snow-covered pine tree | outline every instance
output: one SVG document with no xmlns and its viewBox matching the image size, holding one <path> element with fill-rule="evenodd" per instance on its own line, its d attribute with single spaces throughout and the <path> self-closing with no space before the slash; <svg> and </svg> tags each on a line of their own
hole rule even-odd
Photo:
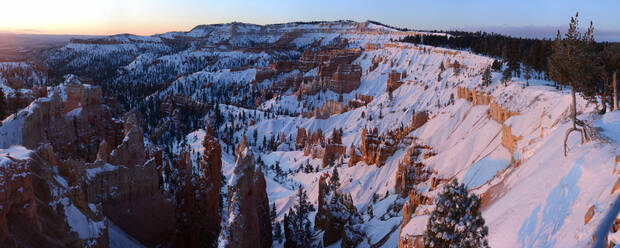
<svg viewBox="0 0 620 248">
<path fill-rule="evenodd" d="M 435 209 L 432 213 L 427 225 L 427 229 L 424 235 L 424 241 L 425 247 L 451 247 L 458 248 L 489 247 L 487 239 L 488 229 L 480 212 L 480 198 L 474 194 L 469 194 L 463 183 L 461 184 L 455 179 L 444 187 L 444 191 L 440 195 L 437 201 Z"/>
<path fill-rule="evenodd" d="M 333 189 L 337 189 L 340 188 L 341 184 L 340 185 L 340 180 L 337 168 L 338 167 L 334 167 L 332 174 L 330 178 L 330 184 Z"/>
<path fill-rule="evenodd" d="M 484 72 L 482 76 L 482 85 L 485 86 L 489 86 L 491 84 L 492 78 L 491 71 L 491 67 L 487 67 Z"/>
<path fill-rule="evenodd" d="M 4 119 L 5 116 L 7 112 L 6 109 L 5 96 L 3 90 L 2 92 L 2 88 L 0 88 L 0 120 Z M 1 126 L 1 122 L 0 124 Z"/>
</svg>

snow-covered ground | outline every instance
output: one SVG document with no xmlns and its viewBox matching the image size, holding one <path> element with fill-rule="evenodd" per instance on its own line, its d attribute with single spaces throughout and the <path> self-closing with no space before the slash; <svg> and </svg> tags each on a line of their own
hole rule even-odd
<svg viewBox="0 0 620 248">
<path fill-rule="evenodd" d="M 412 133 L 420 143 L 431 146 L 438 155 L 419 160 L 445 178 L 457 178 L 475 193 L 482 194 L 492 188 L 501 193 L 481 211 L 489 228 L 489 242 L 492 247 L 583 247 L 591 242 L 592 236 L 617 196 L 609 194 L 617 177 L 613 173 L 620 135 L 620 115 L 616 112 L 600 116 L 593 113 L 595 107 L 579 97 L 578 104 L 580 118 L 589 120 L 604 138 L 581 144 L 577 133 L 569 137 L 569 155 L 564 158 L 562 145 L 565 132 L 569 126 L 568 117 L 570 96 L 567 90 L 556 90 L 549 81 L 531 80 L 528 88 L 523 79 L 515 78 L 506 87 L 499 83 L 500 73 L 493 73 L 493 82 L 488 88 L 480 88 L 481 72 L 492 63 L 493 59 L 464 52 L 449 56 L 441 52 L 446 49 L 427 47 L 425 51 L 409 48 L 393 48 L 364 52 L 357 61 L 365 73 L 371 65 L 371 59 L 382 57 L 384 61 L 375 70 L 363 74 L 360 88 L 342 97 L 351 100 L 357 93 L 371 95 L 375 98 L 368 106 L 330 117 L 326 120 L 291 117 L 258 120 L 256 124 L 242 131 L 249 134 L 256 130 L 259 138 L 280 133 L 294 136 L 298 126 L 314 131 L 320 128 L 328 138 L 334 128 L 343 128 L 343 142 L 347 150 L 352 144 L 359 146 L 362 127 L 378 127 L 379 133 L 409 124 L 413 111 L 429 111 L 431 120 Z M 394 193 L 394 178 L 398 163 L 404 159 L 406 146 L 402 146 L 381 168 L 361 162 L 351 168 L 346 165 L 338 168 L 343 191 L 350 193 L 357 208 L 364 216 L 367 239 L 359 246 L 368 247 L 385 237 L 387 241 L 381 247 L 396 247 L 399 235 L 418 234 L 426 227 L 425 216 L 416 217 L 401 231 L 390 232 L 393 226 L 400 225 L 401 213 L 381 219 L 376 217 L 389 212 L 397 197 Z M 299 167 L 309 162 L 313 168 L 321 165 L 320 159 L 311 159 L 299 151 L 278 151 L 259 155 L 268 167 L 277 162 L 284 171 L 290 169 L 294 172 L 285 181 L 273 179 L 274 173 L 266 172 L 269 201 L 276 204 L 279 221 L 294 204 L 294 185 L 302 185 L 309 193 L 310 201 L 317 205 L 319 175 L 331 171 L 332 167 L 310 173 L 296 172 Z M 491 119 L 488 105 L 474 105 L 466 100 L 457 98 L 456 87 L 478 88 L 490 93 L 501 107 L 519 113 L 503 123 Z M 385 91 L 387 75 L 391 70 L 406 71 L 408 75 L 403 86 L 392 93 L 392 101 Z M 502 125 L 508 126 L 516 137 L 521 137 L 513 154 L 502 143 Z M 271 108 L 295 108 L 299 103 L 293 95 L 264 103 Z M 448 59 L 468 66 L 457 75 L 450 68 L 441 73 L 438 66 Z M 593 204 L 597 212 L 586 226 L 583 220 L 586 211 Z M 374 194 L 380 195 L 379 200 L 373 204 L 374 218 L 370 219 L 366 211 Z M 225 161 L 224 173 L 229 174 L 232 161 Z M 327 99 L 336 99 L 338 95 L 328 92 L 323 95 Z M 443 76 L 441 81 L 436 81 L 439 73 Z M 516 167 L 513 160 L 520 161 Z"/>
</svg>

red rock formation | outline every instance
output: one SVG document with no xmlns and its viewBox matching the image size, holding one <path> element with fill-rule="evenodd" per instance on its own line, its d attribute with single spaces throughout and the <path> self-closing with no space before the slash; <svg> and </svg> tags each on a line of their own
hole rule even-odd
<svg viewBox="0 0 620 248">
<path fill-rule="evenodd" d="M 236 149 L 237 159 L 231 180 L 231 184 L 228 187 L 228 211 L 229 215 L 228 222 L 223 234 L 223 247 L 242 248 L 256 247 L 267 248 L 272 246 L 272 232 L 269 211 L 269 203 L 266 191 L 266 184 L 264 176 L 260 167 L 255 166 L 253 155 L 250 149 L 240 144 Z"/>
<path fill-rule="evenodd" d="M 352 143 L 349 152 L 349 159 L 348 166 L 350 167 L 355 166 L 360 160 L 361 162 L 361 155 L 357 150 L 356 148 Z"/>
<path fill-rule="evenodd" d="M 357 65 L 343 64 L 339 64 L 336 71 L 333 74 L 329 83 L 327 87 L 328 89 L 340 94 L 344 93 L 348 93 L 358 88 L 360 84 L 361 74 L 361 66 Z"/>
<path fill-rule="evenodd" d="M 306 138 L 307 140 L 306 130 L 303 128 L 298 127 L 297 130 L 298 131 L 297 133 L 295 145 L 297 150 L 304 148 L 306 142 L 307 142 Z"/>
<path fill-rule="evenodd" d="M 21 160 L 15 159 L 9 156 L 4 156 L 0 155 L 0 244 L 3 244 L 6 239 L 9 238 L 9 228 L 7 220 L 7 216 L 11 214 L 21 216 L 25 219 L 32 225 L 37 226 L 40 230 L 39 219 L 36 212 L 36 206 L 32 179 L 31 166 L 29 160 Z"/>
<path fill-rule="evenodd" d="M 205 130 L 205 136 L 202 143 L 204 148 L 200 164 L 194 165 L 190 157 L 188 152 L 184 151 L 173 160 L 173 168 L 170 174 L 172 191 L 174 196 L 176 209 L 176 223 L 177 235 L 174 240 L 174 246 L 187 247 L 215 247 L 219 236 L 221 219 L 219 205 L 220 207 L 221 168 L 222 164 L 221 157 L 221 147 L 213 129 L 206 125 Z M 193 173 L 195 166 L 200 166 L 200 173 L 196 174 Z"/>
<path fill-rule="evenodd" d="M 328 246 L 342 239 L 341 247 L 355 247 L 362 240 L 355 236 L 362 236 L 361 232 L 352 226 L 353 225 L 362 222 L 360 217 L 350 195 L 343 193 L 337 189 L 334 189 L 326 183 L 326 176 L 321 176 L 319 180 L 319 185 L 318 208 L 315 218 L 315 229 L 324 230 L 323 241 L 323 245 Z"/>
<path fill-rule="evenodd" d="M 205 128 L 206 133 L 203 142 L 204 152 L 200 163 L 201 173 L 201 180 L 204 181 L 207 187 L 204 189 L 206 198 L 205 206 L 203 207 L 204 211 L 209 218 L 205 228 L 215 235 L 212 237 L 217 240 L 220 230 L 220 223 L 221 219 L 219 205 L 221 182 L 222 181 L 221 174 L 222 161 L 221 146 L 216 137 L 215 131 L 208 125 Z"/>
<path fill-rule="evenodd" d="M 412 120 L 410 128 L 411 128 L 411 131 L 415 130 L 420 127 L 424 125 L 427 122 L 429 118 L 427 112 L 415 112 L 412 116 Z"/>
<path fill-rule="evenodd" d="M 403 83 L 401 80 L 403 78 L 401 73 L 394 70 L 392 70 L 388 75 L 388 79 L 386 85 L 386 92 L 394 91 L 395 90 L 399 88 Z M 403 71 L 403 73 L 406 77 L 406 75 Z"/>
<path fill-rule="evenodd" d="M 362 139 L 361 152 L 363 162 L 364 161 L 368 164 L 374 164 L 379 167 L 382 166 L 384 161 L 395 152 L 397 148 L 396 146 L 399 142 L 393 139 L 394 137 L 390 135 L 384 136 L 379 136 L 377 129 L 370 129 L 364 128 L 361 135 Z"/>
<path fill-rule="evenodd" d="M 332 165 L 339 158 L 345 155 L 346 154 L 346 150 L 345 146 L 338 144 L 327 144 L 325 148 L 324 153 L 322 157 L 322 168 L 324 168 L 331 164 Z"/>
</svg>

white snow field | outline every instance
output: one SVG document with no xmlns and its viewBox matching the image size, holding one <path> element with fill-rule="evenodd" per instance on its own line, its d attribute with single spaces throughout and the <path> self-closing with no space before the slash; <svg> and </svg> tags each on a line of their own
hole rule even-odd
<svg viewBox="0 0 620 248">
<path fill-rule="evenodd" d="M 242 131 L 248 134 L 258 130 L 258 139 L 280 133 L 294 136 L 298 126 L 313 130 L 322 129 L 328 138 L 334 128 L 343 128 L 343 142 L 348 151 L 351 144 L 360 145 L 360 134 L 363 127 L 377 127 L 380 133 L 410 123 L 413 111 L 429 111 L 431 118 L 426 124 L 412 133 L 420 143 L 431 146 L 438 155 L 419 160 L 446 178 L 457 178 L 476 194 L 482 194 L 492 188 L 500 193 L 481 211 L 489 229 L 488 239 L 491 247 L 582 247 L 591 245 L 594 233 L 617 198 L 617 193 L 609 194 L 616 181 L 614 157 L 619 154 L 620 130 L 620 116 L 618 112 L 596 115 L 595 106 L 578 97 L 579 118 L 586 120 L 598 129 L 601 138 L 581 144 L 577 134 L 570 135 L 568 157 L 563 155 L 563 140 L 565 132 L 570 125 L 569 118 L 570 95 L 568 89 L 557 90 L 550 81 L 530 80 L 530 87 L 525 87 L 525 79 L 513 78 L 506 87 L 499 82 L 500 74 L 493 72 L 493 83 L 487 88 L 480 87 L 482 72 L 494 59 L 461 51 L 454 55 L 440 53 L 448 49 L 421 46 L 425 51 L 406 44 L 399 48 L 389 48 L 364 52 L 356 62 L 362 66 L 364 72 L 360 88 L 342 97 L 351 100 L 357 93 L 371 95 L 375 98 L 367 107 L 360 108 L 322 120 L 283 116 L 270 120 L 259 119 L 256 124 Z M 351 194 L 359 212 L 363 214 L 366 236 L 360 247 L 369 247 L 384 238 L 383 247 L 396 247 L 399 235 L 420 235 L 425 228 L 427 216 L 414 217 L 401 232 L 402 213 L 381 216 L 390 211 L 397 197 L 393 193 L 398 162 L 403 160 L 407 146 L 401 144 L 398 150 L 381 168 L 361 162 L 350 168 L 346 164 L 339 168 L 342 190 Z M 309 192 L 309 199 L 315 204 L 318 196 L 318 177 L 325 172 L 331 172 L 332 168 L 321 169 L 318 173 L 295 172 L 307 160 L 313 167 L 320 166 L 321 160 L 304 156 L 302 151 L 279 151 L 260 155 L 267 166 L 277 163 L 285 170 L 294 170 L 287 180 L 273 180 L 274 173 L 266 171 L 269 201 L 276 204 L 279 220 L 294 205 L 294 186 L 301 185 Z M 457 87 L 474 88 L 489 92 L 501 107 L 519 113 L 503 123 L 491 119 L 488 105 L 473 105 L 465 99 L 457 99 Z M 385 93 L 387 74 L 390 70 L 407 71 L 406 83 L 392 93 L 392 99 Z M 299 103 L 294 95 L 286 95 L 261 105 L 263 109 L 276 108 L 295 108 Z M 510 128 L 513 135 L 519 137 L 514 154 L 501 144 L 503 124 Z M 440 62 L 457 60 L 468 67 L 456 75 L 451 68 L 442 73 L 442 81 L 437 81 Z M 234 158 L 231 154 L 224 154 L 224 174 L 229 178 Z M 373 206 L 374 218 L 370 219 L 366 209 L 375 193 L 382 197 Z M 368 42 L 389 42 L 380 38 L 351 37 L 360 41 L 356 46 Z M 368 73 L 372 57 L 385 57 L 384 62 Z M 584 226 L 584 214 L 593 205 L 596 212 L 590 222 Z M 338 95 L 328 91 L 321 95 L 326 99 L 336 99 Z M 513 159 L 521 162 L 517 167 L 512 163 Z M 372 122 L 368 120 L 368 114 L 373 116 Z M 426 192 L 433 196 L 437 192 Z M 452 96 L 455 102 L 449 104 Z M 274 248 L 283 244 L 275 243 Z M 361 117 L 363 111 L 367 118 Z"/>
</svg>

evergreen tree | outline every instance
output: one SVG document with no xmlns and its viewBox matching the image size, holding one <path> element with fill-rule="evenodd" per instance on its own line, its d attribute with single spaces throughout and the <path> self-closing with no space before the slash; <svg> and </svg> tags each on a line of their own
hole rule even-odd
<svg viewBox="0 0 620 248">
<path fill-rule="evenodd" d="M 285 247 L 311 247 L 311 245 L 315 239 L 314 234 L 309 217 L 309 213 L 315 210 L 313 205 L 308 200 L 307 192 L 300 186 L 297 192 L 297 202 L 285 217 L 285 232 L 286 240 Z"/>
<path fill-rule="evenodd" d="M 4 119 L 4 118 L 6 115 L 7 111 L 6 107 L 5 96 L 3 91 L 1 87 L 0 89 L 0 120 Z"/>
<path fill-rule="evenodd" d="M 333 189 L 337 189 L 341 187 L 340 180 L 338 172 L 337 167 L 334 167 L 332 174 L 330 178 L 330 184 Z"/>
<path fill-rule="evenodd" d="M 512 76 L 512 72 L 510 67 L 508 67 L 502 72 L 502 76 L 501 80 L 505 87 L 506 85 L 507 87 L 507 82 L 511 80 Z"/>
<path fill-rule="evenodd" d="M 281 227 L 281 223 L 280 222 L 276 222 L 274 227 L 273 230 L 273 239 L 278 242 L 280 242 L 282 239 Z"/>
<path fill-rule="evenodd" d="M 523 76 L 525 80 L 526 78 L 526 86 L 529 86 L 529 80 L 531 77 L 532 70 L 530 66 L 526 66 L 524 70 L 524 74 Z"/>
<path fill-rule="evenodd" d="M 277 212 L 275 203 L 273 203 L 272 206 L 270 213 L 270 220 L 273 228 L 274 227 L 275 227 L 277 215 Z"/>
<path fill-rule="evenodd" d="M 484 72 L 482 76 L 482 85 L 485 86 L 485 87 L 490 85 L 492 80 L 491 67 L 487 67 Z"/>
<path fill-rule="evenodd" d="M 468 194 L 467 189 L 455 179 L 445 186 L 437 201 L 435 209 L 432 213 L 427 224 L 427 229 L 424 235 L 424 239 L 425 247 L 449 247 L 460 248 L 489 247 L 486 237 L 488 233 L 488 227 L 485 226 L 485 222 L 480 213 L 480 198 L 474 194 Z"/>
<path fill-rule="evenodd" d="M 497 72 L 499 72 L 501 70 L 502 66 L 503 63 L 498 60 L 494 60 L 493 65 L 492 63 L 491 69 L 492 69 Z"/>
<path fill-rule="evenodd" d="M 592 22 L 584 34 L 579 31 L 578 12 L 575 17 L 571 17 L 568 31 L 565 35 L 564 39 L 562 39 L 558 30 L 553 46 L 553 53 L 549 59 L 548 65 L 550 72 L 551 78 L 562 85 L 570 85 L 572 98 L 571 111 L 572 127 L 567 130 L 564 142 L 564 152 L 566 156 L 567 150 L 566 143 L 570 133 L 574 131 L 581 133 L 581 140 L 588 139 L 585 128 L 585 123 L 576 117 L 576 91 L 584 91 L 589 81 L 592 80 L 593 62 L 593 55 L 592 51 L 594 39 L 593 36 L 593 27 Z"/>
</svg>

